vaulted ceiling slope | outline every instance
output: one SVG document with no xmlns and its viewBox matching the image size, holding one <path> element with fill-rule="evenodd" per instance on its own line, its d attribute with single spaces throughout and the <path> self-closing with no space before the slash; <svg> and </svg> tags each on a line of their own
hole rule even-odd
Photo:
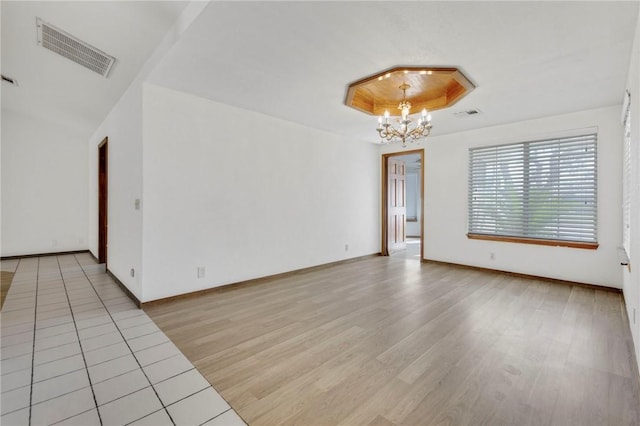
<svg viewBox="0 0 640 426">
<path fill-rule="evenodd" d="M 1 60 L 2 74 L 18 79 L 19 87 L 2 84 L 2 109 L 12 111 L 38 119 L 60 123 L 86 135 L 88 139 L 125 91 L 188 2 L 152 1 L 3 1 L 1 3 Z M 42 47 L 37 44 L 36 21 L 37 17 L 92 45 L 117 59 L 109 77 L 105 78 Z"/>
<path fill-rule="evenodd" d="M 373 118 L 343 105 L 347 83 L 396 65 L 459 66 L 478 88 L 453 107 L 433 113 L 434 135 L 617 104 L 621 102 L 628 69 L 633 36 L 637 18 L 638 2 L 430 2 L 211 2 L 159 64 L 150 77 L 151 82 L 228 104 L 359 139 L 376 141 Z M 478 107 L 482 114 L 459 119 L 452 113 Z"/>
<path fill-rule="evenodd" d="M 373 118 L 343 105 L 346 84 L 395 65 L 459 66 L 478 88 L 451 108 L 433 112 L 434 135 L 621 103 L 639 2 L 535 2 L 432 2 L 250 2 L 216 1 L 209 4 L 159 63 L 149 78 L 151 82 L 221 102 L 362 140 L 376 141 Z M 76 126 L 89 136 L 113 107 L 188 2 L 142 1 L 31 2 L 2 0 L 2 73 L 18 79 L 20 87 L 2 85 L 2 109 Z M 37 45 L 35 24 L 36 16 L 80 38 L 119 59 L 108 80 Z M 459 119 L 454 112 L 474 108 L 481 109 L 481 114 Z"/>
</svg>

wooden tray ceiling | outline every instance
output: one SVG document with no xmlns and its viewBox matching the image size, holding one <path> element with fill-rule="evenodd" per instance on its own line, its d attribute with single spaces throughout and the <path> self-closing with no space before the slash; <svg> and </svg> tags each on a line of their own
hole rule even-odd
<svg viewBox="0 0 640 426">
<path fill-rule="evenodd" d="M 460 70 L 454 68 L 412 67 L 395 67 L 355 82 L 349 85 L 345 101 L 346 105 L 371 115 L 382 115 L 388 110 L 391 116 L 399 116 L 401 113 L 398 107 L 403 95 L 400 85 L 406 83 L 410 85 L 406 95 L 412 106 L 411 114 L 418 113 L 425 108 L 430 111 L 446 108 L 454 104 L 476 87 Z"/>
</svg>

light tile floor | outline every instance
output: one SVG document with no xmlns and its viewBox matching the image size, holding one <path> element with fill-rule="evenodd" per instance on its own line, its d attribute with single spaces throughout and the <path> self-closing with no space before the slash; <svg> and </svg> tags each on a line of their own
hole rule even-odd
<svg viewBox="0 0 640 426">
<path fill-rule="evenodd" d="M 94 260 L 89 254 L 77 254 L 2 261 L 2 270 L 16 271 L 1 314 L 1 421 L 2 425 L 173 425 L 244 425 L 243 421 L 144 312 L 137 307 Z"/>
</svg>

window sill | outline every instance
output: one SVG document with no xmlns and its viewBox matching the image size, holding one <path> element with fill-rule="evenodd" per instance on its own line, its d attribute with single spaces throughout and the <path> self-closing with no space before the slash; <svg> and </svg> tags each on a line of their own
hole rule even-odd
<svg viewBox="0 0 640 426">
<path fill-rule="evenodd" d="M 467 234 L 467 238 L 472 239 L 494 241 L 514 243 L 528 244 L 552 246 L 569 247 L 573 248 L 588 249 L 594 250 L 598 248 L 600 244 L 596 243 L 578 242 L 554 240 L 538 239 L 517 237 L 485 235 L 479 234 Z"/>
</svg>

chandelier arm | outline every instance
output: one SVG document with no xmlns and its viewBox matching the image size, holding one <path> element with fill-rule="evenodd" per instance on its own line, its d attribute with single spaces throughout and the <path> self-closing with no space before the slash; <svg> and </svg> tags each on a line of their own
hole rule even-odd
<svg viewBox="0 0 640 426">
<path fill-rule="evenodd" d="M 382 116 L 379 117 L 377 131 L 381 139 L 381 143 L 387 142 L 401 142 L 404 148 L 407 139 L 412 142 L 430 135 L 432 127 L 430 114 L 427 113 L 426 109 L 423 109 L 422 114 L 415 127 L 411 129 L 410 127 L 413 122 L 410 118 L 411 103 L 406 97 L 406 92 L 411 86 L 405 82 L 399 88 L 403 93 L 403 97 L 398 107 L 401 112 L 401 117 L 395 121 L 400 125 L 399 129 L 393 127 L 389 121 L 389 112 L 385 110 L 384 121 Z"/>
</svg>

